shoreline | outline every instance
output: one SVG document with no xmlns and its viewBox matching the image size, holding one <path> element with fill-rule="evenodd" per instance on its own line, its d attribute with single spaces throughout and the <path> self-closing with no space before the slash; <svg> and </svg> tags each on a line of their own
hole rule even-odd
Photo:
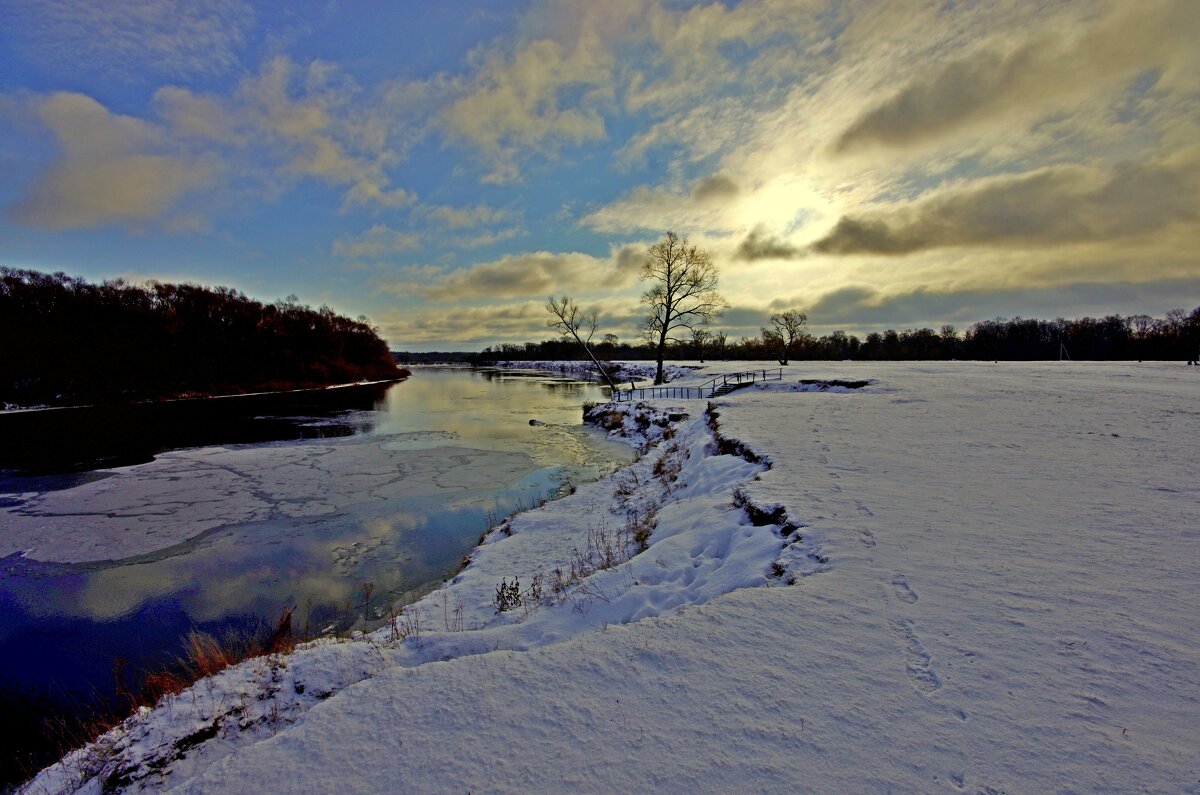
<svg viewBox="0 0 1200 795">
<path fill-rule="evenodd" d="M 35 474 L 69 473 L 148 462 L 160 453 L 211 444 L 269 441 L 294 434 L 288 415 L 369 408 L 396 384 L 407 378 L 318 388 L 108 405 L 61 407 L 0 413 L 0 468 Z"/>
<path fill-rule="evenodd" d="M 680 409 L 661 410 L 635 405 L 599 404 L 623 415 L 622 428 L 616 437 L 641 453 L 633 462 L 554 500 L 509 515 L 483 534 L 455 573 L 408 605 L 397 605 L 381 627 L 366 633 L 354 631 L 349 638 L 319 638 L 300 645 L 282 657 L 253 659 L 215 675 L 215 679 L 239 679 L 234 669 L 256 669 L 259 676 L 282 661 L 303 681 L 306 655 L 322 656 L 349 643 L 374 646 L 382 664 L 370 677 L 396 666 L 410 669 L 432 662 L 478 655 L 506 648 L 518 651 L 592 630 L 599 613 L 613 610 L 614 587 L 632 566 L 660 565 L 644 559 L 635 562 L 636 549 L 607 558 L 592 543 L 607 547 L 617 543 L 617 530 L 595 541 L 579 525 L 579 516 L 610 511 L 619 500 L 626 520 L 657 514 L 661 502 L 675 498 L 673 480 L 680 471 L 658 463 L 669 455 L 709 459 L 715 454 L 749 479 L 764 465 L 717 453 L 711 427 L 703 411 L 673 423 L 667 415 L 680 413 Z M 146 719 L 169 739 L 175 719 L 161 721 L 163 704 L 133 716 L 91 745 L 102 748 L 144 731 Z M 522 588 L 519 600 L 504 611 L 496 609 L 490 572 L 499 565 L 512 569 L 512 576 L 526 583 L 542 581 L 540 596 Z M 302 697 L 310 685 L 277 692 L 288 704 L 273 707 L 294 719 L 317 703 Z M 724 476 L 706 485 L 701 494 L 706 503 L 727 504 L 731 494 Z M 765 557 L 774 555 L 779 536 L 772 527 L 762 527 L 767 536 L 755 544 L 764 560 L 762 577 L 771 575 Z M 520 550 L 505 556 L 500 549 L 525 541 L 550 557 L 538 558 L 535 573 L 527 568 L 535 558 Z M 571 571 L 572 560 L 587 573 L 570 580 L 558 591 L 551 585 L 552 570 Z M 319 703 L 361 679 L 353 677 L 339 682 L 327 681 L 320 690 Z M 198 707 L 188 691 L 170 698 L 170 711 Z M 679 606 L 706 601 L 727 589 L 724 583 L 712 594 L 675 597 Z M 691 451 L 684 451 L 673 441 L 677 429 L 690 424 Z M 616 498 L 628 477 L 645 486 Z M 134 768 L 158 767 L 162 760 L 129 759 Z M 202 720 L 225 725 L 227 718 L 206 712 Z M 646 604 L 634 604 L 623 612 L 645 611 Z M 655 614 L 671 609 L 660 604 L 651 610 Z M 753 586 L 756 577 L 738 587 Z M 129 772 L 130 764 L 124 764 L 121 776 Z M 724 529 L 732 533 L 740 521 Z M 481 558 L 491 559 L 487 565 L 478 565 Z M 508 564 L 494 560 L 498 553 Z M 164 747 L 161 736 L 154 744 Z"/>
<path fill-rule="evenodd" d="M 405 374 L 392 378 L 330 384 L 323 386 L 311 386 L 282 389 L 247 392 L 218 393 L 142 399 L 134 401 L 114 403 L 76 404 L 61 406 L 48 405 L 38 406 L 18 406 L 11 408 L 0 408 L 0 417 L 42 411 L 63 411 L 145 406 L 166 403 L 177 403 L 223 399 L 275 397 L 312 395 L 316 396 L 328 390 L 366 388 L 401 382 L 411 376 L 412 372 L 405 368 L 401 368 Z"/>
</svg>

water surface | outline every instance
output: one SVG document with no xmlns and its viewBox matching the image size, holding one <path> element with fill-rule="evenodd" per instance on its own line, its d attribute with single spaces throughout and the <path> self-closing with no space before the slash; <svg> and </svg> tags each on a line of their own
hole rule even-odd
<svg viewBox="0 0 1200 795">
<path fill-rule="evenodd" d="M 160 453 L 154 460 L 133 466 L 64 475 L 0 476 L 0 520 L 22 550 L 0 556 L 0 678 L 35 691 L 111 692 L 115 664 L 130 678 L 177 655 L 181 637 L 192 628 L 216 633 L 271 624 L 285 608 L 295 608 L 294 627 L 301 633 L 344 628 L 383 616 L 394 602 L 426 591 L 455 571 L 490 522 L 601 475 L 629 459 L 629 450 L 581 426 L 581 402 L 604 398 L 596 384 L 542 374 L 418 367 L 412 378 L 386 389 L 372 409 L 265 419 L 299 437 L 258 444 L 204 447 Z"/>
</svg>

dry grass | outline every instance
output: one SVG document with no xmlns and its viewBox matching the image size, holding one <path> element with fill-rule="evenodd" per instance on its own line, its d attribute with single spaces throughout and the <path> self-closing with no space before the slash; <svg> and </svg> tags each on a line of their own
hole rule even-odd
<svg viewBox="0 0 1200 795">
<path fill-rule="evenodd" d="M 291 610 L 281 616 L 279 628 L 266 640 L 243 634 L 230 633 L 221 638 L 194 630 L 189 632 L 185 639 L 183 654 L 174 665 L 144 674 L 138 693 L 120 693 L 129 700 L 133 708 L 156 704 L 163 696 L 178 694 L 199 680 L 209 677 L 243 661 L 266 654 L 289 651 L 294 645 L 290 630 Z"/>
<path fill-rule="evenodd" d="M 39 704 L 32 706 L 41 713 L 34 726 L 29 720 L 24 722 L 26 735 L 20 738 L 19 746 L 26 749 L 15 762 L 16 767 L 3 767 L 5 782 L 0 782 L 0 791 L 5 791 L 5 784 L 16 783 L 15 773 L 28 780 L 43 767 L 73 750 L 88 745 L 117 725 L 139 708 L 153 706 L 164 697 L 180 693 L 198 681 L 251 658 L 290 651 L 295 645 L 291 625 L 293 609 L 283 611 L 275 628 L 269 633 L 231 632 L 221 637 L 193 630 L 185 636 L 181 653 L 174 661 L 162 667 L 144 672 L 133 685 L 129 684 L 125 661 L 116 660 L 113 670 L 115 697 L 111 699 L 97 694 L 89 703 L 82 699 L 71 703 Z"/>
</svg>

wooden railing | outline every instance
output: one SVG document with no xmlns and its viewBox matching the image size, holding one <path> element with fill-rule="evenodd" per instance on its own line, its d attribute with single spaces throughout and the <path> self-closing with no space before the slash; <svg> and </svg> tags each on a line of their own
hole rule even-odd
<svg viewBox="0 0 1200 795">
<path fill-rule="evenodd" d="M 782 367 L 778 368 L 738 372 L 719 375 L 698 386 L 652 386 L 613 390 L 612 399 L 617 402 L 650 399 L 702 399 L 725 394 L 734 389 L 751 385 L 757 381 L 782 380 Z"/>
</svg>

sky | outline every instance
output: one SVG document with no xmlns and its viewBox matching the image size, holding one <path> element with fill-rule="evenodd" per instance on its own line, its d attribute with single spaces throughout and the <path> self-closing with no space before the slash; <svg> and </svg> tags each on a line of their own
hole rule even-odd
<svg viewBox="0 0 1200 795">
<path fill-rule="evenodd" d="M 774 311 L 804 310 L 814 333 L 957 326 L 989 318 L 1151 314 L 1200 306 L 1200 3 L 1194 0 L 869 2 L 820 0 L 528 2 L 505 0 L 247 3 L 236 0 L 5 0 L 0 6 L 0 265 L 106 279 L 178 281 L 232 286 L 263 302 L 288 297 L 370 319 L 396 350 L 476 350 L 495 343 L 548 339 L 546 297 L 568 294 L 599 316 L 599 333 L 637 339 L 645 251 L 669 229 L 711 253 L 729 309 L 713 326 L 733 339 L 757 333 Z"/>
</svg>

